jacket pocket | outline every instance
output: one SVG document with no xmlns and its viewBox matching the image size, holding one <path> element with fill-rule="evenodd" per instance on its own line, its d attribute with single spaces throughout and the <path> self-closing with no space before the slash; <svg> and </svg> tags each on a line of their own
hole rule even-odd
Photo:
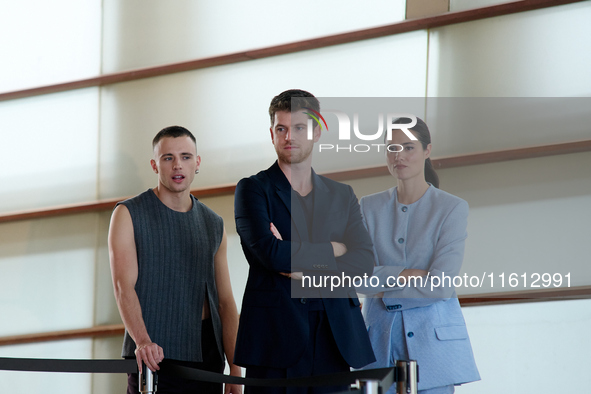
<svg viewBox="0 0 591 394">
<path fill-rule="evenodd" d="M 435 330 L 436 335 L 439 340 L 453 340 L 468 339 L 468 333 L 465 325 L 461 326 L 448 326 L 436 327 Z"/>
</svg>

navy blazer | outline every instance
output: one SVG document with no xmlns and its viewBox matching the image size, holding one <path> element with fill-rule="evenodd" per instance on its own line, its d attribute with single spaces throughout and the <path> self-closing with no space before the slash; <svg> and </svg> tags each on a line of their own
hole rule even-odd
<svg viewBox="0 0 591 394">
<path fill-rule="evenodd" d="M 271 168 L 238 182 L 235 194 L 235 219 L 243 250 L 250 267 L 242 306 L 234 361 L 237 365 L 287 368 L 297 363 L 303 353 L 309 339 L 308 314 L 309 304 L 305 298 L 291 298 L 292 283 L 301 287 L 301 283 L 278 274 L 302 271 L 306 274 L 340 275 L 344 272 L 350 275 L 372 274 L 373 266 L 372 243 L 362 221 L 357 199 L 351 187 L 317 175 L 312 171 L 314 194 L 313 230 L 310 235 L 300 204 L 291 204 L 292 188 L 277 162 Z M 342 356 L 351 367 L 359 368 L 375 360 L 371 345 L 359 307 L 359 301 L 353 288 L 340 288 L 339 298 L 325 298 L 336 295 L 328 287 L 320 291 L 333 335 Z M 343 242 L 349 251 L 339 258 L 334 257 L 331 241 Z M 284 239 L 279 241 L 270 231 L 270 223 L 274 224 Z"/>
</svg>

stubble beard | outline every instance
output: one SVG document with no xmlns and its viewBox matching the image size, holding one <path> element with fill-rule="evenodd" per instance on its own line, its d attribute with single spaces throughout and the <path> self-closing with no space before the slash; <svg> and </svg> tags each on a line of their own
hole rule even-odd
<svg viewBox="0 0 591 394">
<path fill-rule="evenodd" d="M 278 156 L 279 161 L 288 164 L 298 164 L 303 162 L 308 159 L 312 152 L 313 146 L 308 150 L 302 150 L 300 155 L 296 155 L 290 154 L 286 154 L 286 152 L 280 148 L 276 148 L 276 152 Z"/>
</svg>

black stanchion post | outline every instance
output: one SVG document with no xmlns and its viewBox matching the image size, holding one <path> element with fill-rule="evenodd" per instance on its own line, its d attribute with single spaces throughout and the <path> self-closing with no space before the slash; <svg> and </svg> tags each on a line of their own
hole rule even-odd
<svg viewBox="0 0 591 394">
<path fill-rule="evenodd" d="M 139 392 L 143 394 L 153 394 L 157 392 L 157 377 L 156 373 L 151 371 L 144 363 L 142 366 L 142 373 L 139 374 Z"/>
<path fill-rule="evenodd" d="M 416 360 L 397 360 L 396 364 L 398 371 L 398 379 L 396 385 L 397 388 L 396 393 L 399 394 L 417 394 L 418 368 Z"/>
</svg>

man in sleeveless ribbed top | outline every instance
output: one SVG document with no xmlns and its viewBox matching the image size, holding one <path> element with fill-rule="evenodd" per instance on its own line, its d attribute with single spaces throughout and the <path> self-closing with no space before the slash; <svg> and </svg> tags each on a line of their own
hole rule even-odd
<svg viewBox="0 0 591 394">
<path fill-rule="evenodd" d="M 190 186 L 200 164 L 193 135 L 185 128 L 173 126 L 161 130 L 153 140 L 154 158 L 151 162 L 152 168 L 158 176 L 158 186 L 117 204 L 112 216 L 109 234 L 109 249 L 115 294 L 120 313 L 126 328 L 122 353 L 123 358 L 136 358 L 140 369 L 143 361 L 152 371 L 159 370 L 158 364 L 165 358 L 195 367 L 221 373 L 224 368 L 224 353 L 228 357 L 231 375 L 240 376 L 240 368 L 232 363 L 238 322 L 237 311 L 231 288 L 226 256 L 227 242 L 222 218 L 190 194 Z M 189 381 L 159 376 L 159 391 L 169 393 L 200 392 L 222 394 L 222 385 Z M 130 374 L 128 381 L 128 393 L 137 393 L 137 374 Z M 242 387 L 231 385 L 230 392 L 240 394 Z"/>
</svg>

